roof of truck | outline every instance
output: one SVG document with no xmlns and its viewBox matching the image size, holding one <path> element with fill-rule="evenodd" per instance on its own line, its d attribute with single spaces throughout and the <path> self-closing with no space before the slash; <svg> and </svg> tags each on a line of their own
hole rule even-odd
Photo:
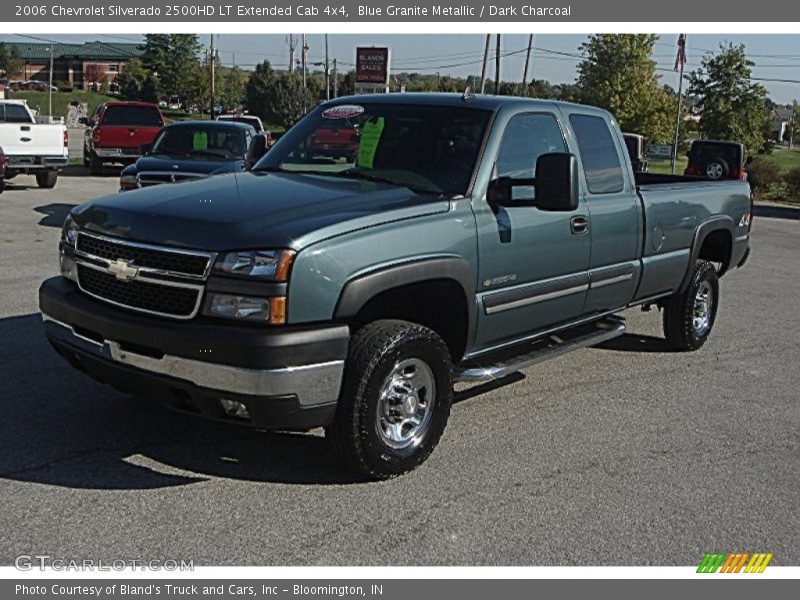
<svg viewBox="0 0 800 600">
<path fill-rule="evenodd" d="M 412 93 L 365 94 L 338 98 L 323 103 L 322 107 L 334 104 L 356 103 L 373 104 L 379 103 L 386 104 L 420 104 L 446 106 L 458 106 L 471 107 L 495 111 L 505 106 L 522 105 L 541 108 L 559 106 L 573 108 L 579 108 L 583 111 L 607 115 L 607 111 L 595 107 L 560 101 L 498 95 L 476 94 L 468 96 L 458 93 Z"/>
</svg>

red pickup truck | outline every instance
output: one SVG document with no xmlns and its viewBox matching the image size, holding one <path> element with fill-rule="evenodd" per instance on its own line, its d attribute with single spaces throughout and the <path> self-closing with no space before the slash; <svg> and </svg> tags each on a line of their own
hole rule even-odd
<svg viewBox="0 0 800 600">
<path fill-rule="evenodd" d="M 90 167 L 92 174 L 98 174 L 105 163 L 115 163 L 130 164 L 140 157 L 142 145 L 150 145 L 165 123 L 157 104 L 142 102 L 112 101 L 98 106 L 90 118 L 81 121 L 87 126 L 84 139 L 83 159 L 86 166 Z"/>
</svg>

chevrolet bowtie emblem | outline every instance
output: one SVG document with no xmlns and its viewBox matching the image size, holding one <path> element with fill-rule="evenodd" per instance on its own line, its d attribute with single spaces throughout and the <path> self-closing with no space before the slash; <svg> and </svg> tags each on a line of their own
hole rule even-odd
<svg viewBox="0 0 800 600">
<path fill-rule="evenodd" d="M 107 268 L 109 272 L 115 275 L 116 279 L 126 282 L 133 280 L 137 277 L 139 268 L 129 265 L 128 261 L 121 259 L 117 259 L 109 264 Z"/>
</svg>

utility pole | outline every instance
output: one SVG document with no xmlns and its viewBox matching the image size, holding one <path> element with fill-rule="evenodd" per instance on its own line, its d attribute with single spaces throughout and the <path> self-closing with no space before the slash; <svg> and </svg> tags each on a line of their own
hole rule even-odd
<svg viewBox="0 0 800 600">
<path fill-rule="evenodd" d="M 52 117 L 52 90 L 53 82 L 54 54 L 54 49 L 52 41 L 49 48 L 50 52 L 49 73 L 48 101 L 48 105 L 49 107 L 48 112 L 50 117 Z"/>
<path fill-rule="evenodd" d="M 338 79 L 337 64 L 337 60 L 335 57 L 333 60 L 333 97 L 336 98 L 338 97 Z"/>
<path fill-rule="evenodd" d="M 326 92 L 326 100 L 330 100 L 330 81 L 329 58 L 329 51 L 328 34 L 324 34 L 325 44 L 325 70 Z"/>
<path fill-rule="evenodd" d="M 303 100 L 303 107 L 304 113 L 307 112 L 307 54 L 308 48 L 306 35 L 305 32 L 302 36 L 302 47 L 301 51 L 302 59 L 302 78 Z"/>
<path fill-rule="evenodd" d="M 530 60 L 534 37 L 534 34 L 530 34 L 528 44 L 525 63 L 522 81 L 522 96 L 527 98 L 527 93 L 526 86 Z M 533 80 L 533 76 L 531 79 Z"/>
<path fill-rule="evenodd" d="M 674 143 L 671 161 L 671 174 L 675 175 L 676 159 L 678 150 L 680 130 L 681 111 L 682 103 L 682 90 L 684 69 L 685 57 L 685 50 L 687 36 L 683 33 L 683 49 L 680 51 L 684 52 L 682 59 L 679 55 L 679 78 L 677 94 L 677 105 L 675 125 L 675 130 Z"/>
<path fill-rule="evenodd" d="M 211 86 L 211 118 L 213 121 L 216 102 L 215 93 L 215 70 L 216 56 L 214 35 L 212 32 L 210 39 L 210 64 Z"/>
<path fill-rule="evenodd" d="M 296 39 L 294 34 L 289 34 L 286 39 L 286 42 L 289 48 L 289 73 L 294 73 L 294 63 L 295 61 L 294 56 L 296 44 Z"/>
<path fill-rule="evenodd" d="M 480 93 L 485 94 L 486 81 L 486 77 L 488 58 L 490 46 L 490 34 L 487 34 L 486 36 L 484 52 L 481 75 L 480 88 Z"/>
<path fill-rule="evenodd" d="M 500 60 L 501 34 L 497 33 L 496 38 L 495 66 L 495 85 L 494 94 L 499 96 L 500 90 Z"/>
</svg>

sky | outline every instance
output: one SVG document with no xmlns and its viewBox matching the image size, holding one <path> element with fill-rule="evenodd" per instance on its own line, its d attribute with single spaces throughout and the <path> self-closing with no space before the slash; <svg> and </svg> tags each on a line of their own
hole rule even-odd
<svg viewBox="0 0 800 600">
<path fill-rule="evenodd" d="M 391 71 L 418 71 L 456 76 L 464 76 L 480 73 L 485 36 L 472 34 L 426 34 L 364 35 L 329 35 L 329 57 L 337 58 L 342 72 L 352 68 L 356 45 L 391 46 Z M 704 52 L 717 50 L 722 42 L 744 43 L 749 57 L 756 63 L 752 77 L 789 80 L 793 82 L 761 81 L 773 101 L 783 104 L 800 97 L 800 35 L 770 35 L 760 34 L 738 35 L 692 35 L 687 38 L 687 71 L 698 67 Z M 583 34 L 537 34 L 534 40 L 534 49 L 528 78 L 545 79 L 553 83 L 574 83 L 578 59 L 564 54 L 577 54 L 579 46 L 587 37 Z M 220 58 L 225 65 L 235 64 L 249 69 L 266 58 L 278 68 L 288 64 L 288 48 L 285 35 L 269 34 L 217 35 Z M 501 79 L 506 80 L 522 80 L 528 35 L 504 34 L 501 41 L 501 52 L 522 52 L 502 58 Z M 676 88 L 678 75 L 673 72 L 677 35 L 662 34 L 653 54 L 664 82 Z M 136 42 L 144 38 L 135 34 L 98 34 L 81 35 L 35 35 L 52 41 L 75 42 L 99 40 L 109 42 Z M 308 35 L 310 63 L 323 62 L 325 54 L 324 35 Z M 3 34 L 1 41 L 35 41 L 21 36 Z M 494 76 L 494 35 L 488 75 Z M 209 35 L 200 35 L 201 42 L 208 47 Z"/>
</svg>

